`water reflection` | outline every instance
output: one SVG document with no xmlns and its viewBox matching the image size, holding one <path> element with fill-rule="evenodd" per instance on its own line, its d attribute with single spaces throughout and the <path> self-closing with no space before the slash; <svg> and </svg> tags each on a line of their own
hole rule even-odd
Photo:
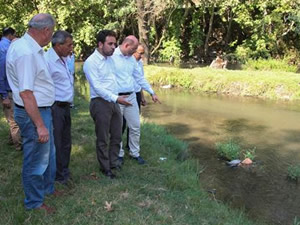
<svg viewBox="0 0 300 225">
<path fill-rule="evenodd" d="M 291 224 L 295 216 L 299 216 L 300 194 L 299 185 L 289 182 L 286 178 L 288 165 L 292 163 L 300 163 L 300 108 L 299 104 L 284 102 L 274 102 L 248 98 L 235 98 L 215 96 L 201 96 L 180 91 L 170 90 L 161 90 L 156 92 L 162 101 L 162 105 L 152 104 L 148 97 L 149 106 L 143 108 L 143 116 L 148 120 L 165 126 L 168 130 L 179 138 L 189 142 L 192 153 L 206 167 L 205 172 L 201 173 L 200 180 L 205 189 L 210 190 L 216 189 L 216 198 L 224 201 L 235 207 L 244 208 L 250 217 L 265 221 L 270 224 Z M 217 141 L 223 140 L 229 137 L 238 138 L 242 143 L 243 147 L 248 148 L 256 147 L 257 160 L 253 167 L 232 169 L 227 167 L 223 161 L 218 159 L 214 146 Z"/>
</svg>

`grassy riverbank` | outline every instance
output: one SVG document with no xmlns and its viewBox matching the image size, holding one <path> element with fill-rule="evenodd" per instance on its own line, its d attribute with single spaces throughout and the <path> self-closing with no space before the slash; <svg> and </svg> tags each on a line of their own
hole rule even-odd
<svg viewBox="0 0 300 225">
<path fill-rule="evenodd" d="M 1 162 L 0 167 L 0 210 L 1 224 L 5 225 L 26 224 L 79 224 L 114 224 L 124 225 L 159 224 L 181 224 L 242 225 L 260 224 L 248 220 L 241 211 L 231 209 L 225 205 L 215 200 L 213 196 L 201 188 L 201 181 L 198 177 L 199 173 L 206 172 L 197 162 L 191 159 L 183 161 L 177 159 L 178 154 L 187 151 L 187 145 L 171 136 L 161 127 L 151 124 L 143 123 L 141 141 L 142 153 L 148 164 L 144 166 L 138 165 L 127 157 L 123 170 L 117 173 L 119 178 L 112 181 L 104 177 L 99 171 L 98 163 L 96 159 L 94 126 L 89 114 L 87 97 L 77 95 L 75 107 L 72 111 L 73 117 L 72 131 L 73 141 L 71 162 L 70 166 L 73 177 L 73 183 L 67 187 L 58 186 L 58 189 L 67 191 L 63 197 L 47 197 L 46 203 L 57 208 L 57 212 L 53 215 L 46 215 L 38 211 L 26 211 L 23 207 L 23 194 L 21 182 L 21 175 L 22 153 L 16 151 L 5 142 L 8 134 L 8 127 L 1 114 L 0 136 L 1 140 L 0 151 Z M 111 211 L 104 208 L 106 200 L 112 207 Z M 167 158 L 160 161 L 160 157 Z"/>
<path fill-rule="evenodd" d="M 250 96 L 278 100 L 276 99 L 289 100 L 300 100 L 300 74 L 290 72 L 274 71 L 230 70 L 223 70 L 211 69 L 207 67 L 203 68 L 185 69 L 167 67 L 149 66 L 145 66 L 145 73 L 148 80 L 155 85 L 171 85 L 173 86 L 191 90 L 195 92 L 215 93 L 239 96 Z"/>
</svg>

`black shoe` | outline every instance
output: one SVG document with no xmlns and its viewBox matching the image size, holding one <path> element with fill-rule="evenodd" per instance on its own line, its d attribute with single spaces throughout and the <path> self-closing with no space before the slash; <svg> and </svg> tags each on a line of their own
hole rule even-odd
<svg viewBox="0 0 300 225">
<path fill-rule="evenodd" d="M 140 164 L 141 165 L 146 164 L 146 161 L 140 156 L 136 157 L 130 157 L 133 159 L 137 161 L 139 165 Z"/>
<path fill-rule="evenodd" d="M 103 171 L 102 173 L 107 177 L 111 179 L 115 179 L 116 177 L 116 175 L 111 172 L 113 171 L 109 170 L 107 171 Z"/>
</svg>

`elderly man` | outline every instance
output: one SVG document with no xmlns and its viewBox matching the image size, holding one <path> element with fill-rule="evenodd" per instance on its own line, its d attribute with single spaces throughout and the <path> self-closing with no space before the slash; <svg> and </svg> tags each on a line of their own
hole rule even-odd
<svg viewBox="0 0 300 225">
<path fill-rule="evenodd" d="M 8 80 L 13 93 L 13 100 L 15 104 L 14 111 L 15 119 L 20 128 L 23 144 L 23 168 L 22 173 L 25 196 L 25 207 L 28 209 L 42 209 L 50 213 L 55 209 L 44 204 L 45 195 L 55 193 L 54 184 L 56 167 L 55 162 L 55 150 L 53 138 L 51 108 L 55 99 L 55 91 L 54 84 L 44 57 L 44 52 L 42 48 L 50 42 L 54 29 L 55 21 L 51 15 L 42 13 L 34 16 L 28 23 L 29 28 L 26 34 L 21 38 L 12 43 L 7 54 L 7 65 L 6 65 Z"/>
<path fill-rule="evenodd" d="M 46 54 L 46 60 L 48 64 L 50 73 L 54 82 L 55 90 L 55 102 L 52 108 L 52 113 L 54 133 L 54 140 L 56 151 L 56 181 L 62 184 L 67 184 L 70 177 L 69 165 L 71 152 L 71 121 L 70 108 L 72 101 L 73 103 L 74 90 L 73 86 L 74 82 L 73 74 L 70 73 L 67 62 L 67 58 L 73 49 L 73 40 L 72 35 L 65 31 L 59 30 L 54 33 L 52 40 L 52 46 Z"/>
<path fill-rule="evenodd" d="M 88 81 L 90 85 L 90 95 L 91 99 L 90 106 L 90 113 L 95 123 L 95 129 L 97 138 L 96 145 L 97 156 L 101 170 L 108 178 L 113 179 L 117 176 L 111 170 L 115 168 L 119 168 L 118 160 L 118 156 L 121 140 L 121 135 L 122 117 L 118 103 L 122 105 L 131 105 L 126 99 L 127 96 L 118 96 L 115 67 L 111 58 L 116 46 L 116 34 L 110 30 L 101 30 L 97 36 L 97 47 L 92 55 L 85 61 L 83 69 Z"/>
<path fill-rule="evenodd" d="M 9 143 L 13 144 L 16 148 L 17 150 L 21 150 L 21 140 L 20 135 L 19 128 L 15 121 L 13 117 L 13 104 L 11 88 L 10 87 L 7 80 L 6 69 L 6 57 L 7 51 L 11 43 L 11 42 L 15 37 L 15 31 L 14 29 L 9 27 L 4 29 L 2 34 L 3 36 L 0 42 L 0 91 L 1 99 L 0 101 L 2 105 L 4 114 L 9 125 L 10 130 Z"/>
<path fill-rule="evenodd" d="M 128 100 L 133 106 L 120 105 L 121 113 L 125 118 L 128 125 L 129 131 L 129 140 L 130 156 L 134 159 L 140 164 L 145 164 L 145 160 L 140 156 L 140 127 L 139 110 L 136 98 L 135 89 L 135 82 L 139 85 L 145 90 L 150 93 L 154 102 L 159 102 L 158 98 L 155 94 L 150 85 L 142 75 L 135 58 L 132 55 L 136 52 L 139 43 L 136 37 L 132 35 L 126 37 L 122 43 L 115 51 L 112 58 L 116 67 L 117 85 L 118 83 L 118 92 L 119 96 L 128 96 Z M 124 151 L 121 147 L 119 157 L 120 162 L 123 163 Z"/>
</svg>

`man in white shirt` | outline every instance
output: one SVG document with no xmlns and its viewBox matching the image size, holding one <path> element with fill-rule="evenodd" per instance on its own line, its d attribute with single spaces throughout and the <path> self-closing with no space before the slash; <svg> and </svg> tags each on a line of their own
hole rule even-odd
<svg viewBox="0 0 300 225">
<path fill-rule="evenodd" d="M 46 46 L 50 41 L 54 30 L 55 21 L 50 14 L 41 13 L 34 16 L 28 23 L 29 28 L 23 37 L 15 41 L 11 44 L 7 54 L 7 64 L 6 66 L 8 81 L 13 93 L 13 99 L 15 104 L 14 111 L 15 120 L 20 127 L 23 144 L 23 167 L 22 172 L 23 184 L 25 195 L 25 207 L 28 209 L 42 209 L 50 213 L 55 209 L 44 204 L 45 195 L 50 194 L 54 194 L 54 188 L 55 172 L 56 168 L 55 163 L 55 149 L 53 139 L 51 107 L 55 99 L 55 90 L 53 81 L 49 72 L 47 64 L 44 57 L 44 52 L 42 47 Z"/>
<path fill-rule="evenodd" d="M 149 93 L 150 93 L 154 102 L 159 102 L 158 98 L 155 94 L 150 85 L 144 77 L 140 75 L 140 71 L 137 64 L 136 59 L 132 56 L 136 51 L 139 43 L 136 37 L 132 35 L 126 37 L 122 43 L 115 51 L 112 57 L 117 71 L 116 75 L 118 87 L 119 96 L 128 95 L 128 100 L 133 106 L 120 105 L 121 113 L 125 118 L 128 125 L 129 131 L 129 140 L 130 156 L 134 159 L 140 164 L 145 164 L 145 160 L 140 156 L 140 127 L 139 110 L 136 98 L 135 89 L 135 81 L 143 89 Z M 121 147 L 119 157 L 120 162 L 123 163 L 124 151 Z"/>
<path fill-rule="evenodd" d="M 143 45 L 139 44 L 137 49 L 135 53 L 133 55 L 137 62 L 139 70 L 140 70 L 140 75 L 144 77 L 144 71 L 142 57 L 144 53 L 144 49 Z M 144 94 L 142 90 L 140 85 L 138 85 L 135 81 L 135 90 L 137 102 L 139 109 L 140 113 L 141 111 L 141 105 L 145 107 L 147 103 L 145 99 Z M 129 151 L 129 130 L 127 127 L 127 140 L 126 147 Z M 124 117 L 123 118 L 123 123 L 122 132 L 123 134 L 127 126 L 126 125 L 126 121 Z"/>
<path fill-rule="evenodd" d="M 116 80 L 115 67 L 111 56 L 115 50 L 116 42 L 116 34 L 110 30 L 101 30 L 97 36 L 97 47 L 92 55 L 88 57 L 84 64 L 83 69 L 90 86 L 90 113 L 95 123 L 97 158 L 99 162 L 102 173 L 111 179 L 115 179 L 115 175 L 112 171 L 112 169 L 119 169 L 118 155 L 121 141 L 121 134 L 122 118 L 119 106 L 119 104 L 128 106 L 131 105 L 127 100 L 127 96 L 118 96 L 118 92 Z"/>
<path fill-rule="evenodd" d="M 70 108 L 72 101 L 73 103 L 74 90 L 73 86 L 74 82 L 73 74 L 70 73 L 67 62 L 67 58 L 73 49 L 73 39 L 72 35 L 65 31 L 59 30 L 54 33 L 52 40 L 52 48 L 49 49 L 45 55 L 49 70 L 53 80 L 55 88 L 55 102 L 52 107 L 52 115 L 54 132 L 54 140 L 56 151 L 56 181 L 62 184 L 67 184 L 70 177 L 69 165 L 71 152 L 71 119 Z"/>
</svg>

